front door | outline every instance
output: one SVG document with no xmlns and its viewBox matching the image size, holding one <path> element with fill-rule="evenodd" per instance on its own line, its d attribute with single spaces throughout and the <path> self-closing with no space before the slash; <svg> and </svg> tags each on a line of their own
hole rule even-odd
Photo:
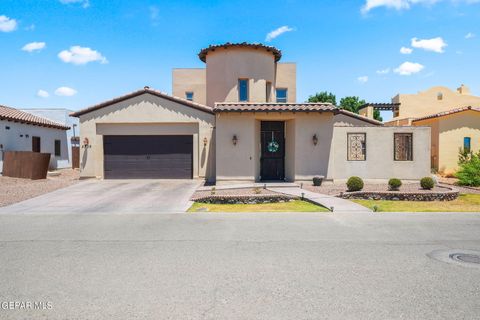
<svg viewBox="0 0 480 320">
<path fill-rule="evenodd" d="M 284 172 L 285 142 L 284 132 L 285 124 L 283 121 L 261 121 L 261 170 L 260 174 L 263 181 L 268 180 L 284 180 L 285 176 Z"/>
</svg>

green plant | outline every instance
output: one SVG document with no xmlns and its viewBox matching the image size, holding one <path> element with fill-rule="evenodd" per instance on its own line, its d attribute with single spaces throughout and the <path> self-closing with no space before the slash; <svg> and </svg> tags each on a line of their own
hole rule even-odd
<svg viewBox="0 0 480 320">
<path fill-rule="evenodd" d="M 347 184 L 347 190 L 351 192 L 354 191 L 358 191 L 362 190 L 364 186 L 364 182 L 363 181 L 360 177 L 354 176 L 353 176 L 349 178 L 346 184 Z"/>
<path fill-rule="evenodd" d="M 399 189 L 402 184 L 401 180 L 396 178 L 392 178 L 388 181 L 389 189 L 393 191 L 398 191 Z"/>
<path fill-rule="evenodd" d="M 321 186 L 323 179 L 324 178 L 320 177 L 317 176 L 313 178 L 313 185 L 316 186 Z"/>
<path fill-rule="evenodd" d="M 211 195 L 215 195 L 216 193 L 216 189 L 217 188 L 213 187 L 211 189 Z"/>
<path fill-rule="evenodd" d="M 460 154 L 459 159 L 459 163 L 460 167 L 458 171 L 456 172 L 455 177 L 458 178 L 458 183 L 459 185 L 479 187 L 480 185 L 480 150 L 477 154 L 471 153 L 469 156 L 462 159 L 462 153 Z"/>
<path fill-rule="evenodd" d="M 433 188 L 435 184 L 434 180 L 430 177 L 425 177 L 420 180 L 420 184 L 423 190 L 424 189 L 429 190 Z"/>
<path fill-rule="evenodd" d="M 256 186 L 253 190 L 254 193 L 257 194 L 261 194 L 262 191 L 261 188 L 257 187 Z"/>
</svg>

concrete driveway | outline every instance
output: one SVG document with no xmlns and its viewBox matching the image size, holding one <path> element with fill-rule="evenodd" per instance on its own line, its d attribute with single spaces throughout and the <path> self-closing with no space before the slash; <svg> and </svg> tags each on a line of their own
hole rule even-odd
<svg viewBox="0 0 480 320">
<path fill-rule="evenodd" d="M 150 213 L 183 212 L 190 206 L 189 199 L 201 182 L 197 180 L 105 180 L 101 181 L 95 180 L 87 180 L 77 184 L 12 205 L 0 208 L 0 213 L 127 213 Z"/>
</svg>

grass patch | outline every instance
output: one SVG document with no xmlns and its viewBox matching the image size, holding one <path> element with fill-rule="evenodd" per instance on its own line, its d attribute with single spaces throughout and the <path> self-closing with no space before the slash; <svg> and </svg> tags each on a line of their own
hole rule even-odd
<svg viewBox="0 0 480 320">
<path fill-rule="evenodd" d="M 450 201 L 402 201 L 380 200 L 351 200 L 357 203 L 373 210 L 373 206 L 377 206 L 379 212 L 480 212 L 480 194 L 460 194 L 456 200 Z"/>
<path fill-rule="evenodd" d="M 298 200 L 288 202 L 269 203 L 257 204 L 212 204 L 196 202 L 191 206 L 188 212 L 259 212 L 330 212 L 325 208 L 306 201 Z"/>
</svg>

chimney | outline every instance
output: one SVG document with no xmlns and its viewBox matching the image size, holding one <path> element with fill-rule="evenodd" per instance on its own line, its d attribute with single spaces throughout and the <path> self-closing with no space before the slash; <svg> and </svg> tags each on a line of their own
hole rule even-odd
<svg viewBox="0 0 480 320">
<path fill-rule="evenodd" d="M 466 95 L 470 95 L 470 89 L 466 86 L 464 84 L 460 84 L 462 85 L 458 88 L 457 87 L 457 91 L 459 94 Z"/>
</svg>

